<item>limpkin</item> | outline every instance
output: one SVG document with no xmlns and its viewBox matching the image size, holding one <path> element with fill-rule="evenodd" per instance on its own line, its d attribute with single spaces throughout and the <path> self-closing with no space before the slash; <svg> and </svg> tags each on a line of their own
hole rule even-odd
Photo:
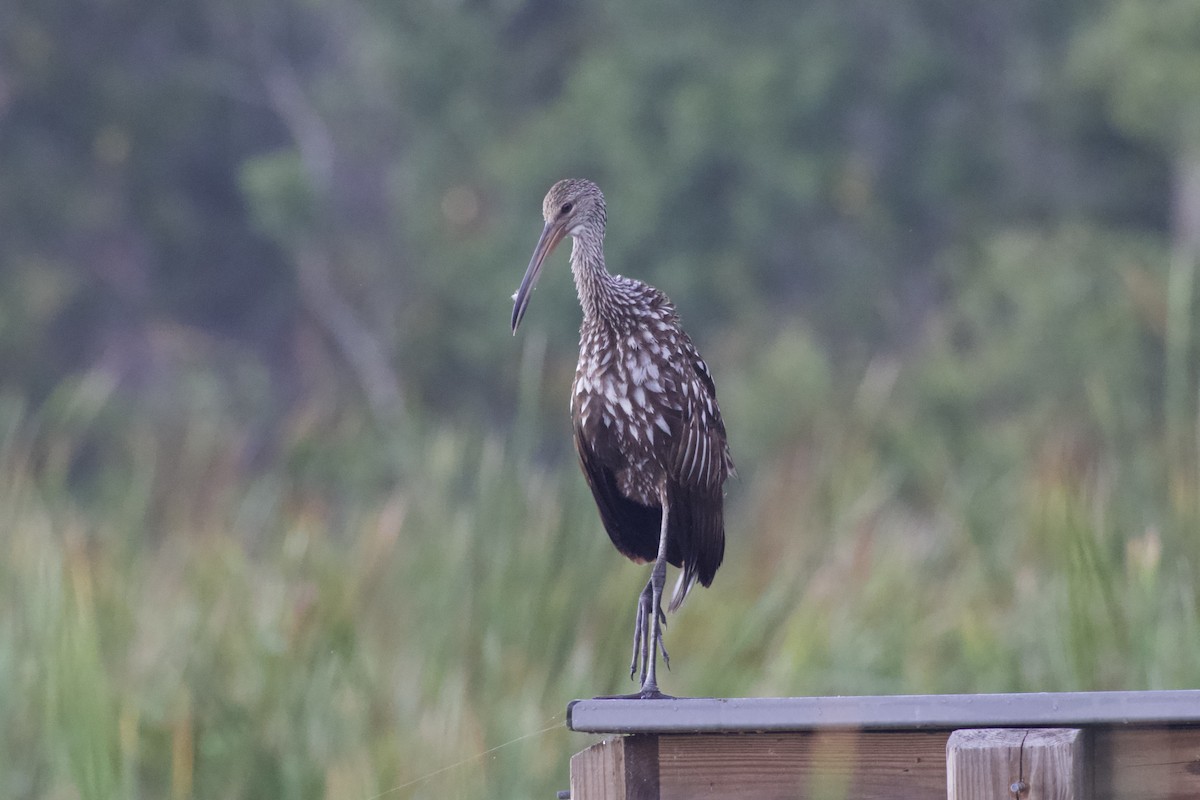
<svg viewBox="0 0 1200 800">
<path fill-rule="evenodd" d="M 633 679 L 641 668 L 639 698 L 661 697 L 656 672 L 658 651 L 670 666 L 661 631 L 667 620 L 661 605 L 667 562 L 682 569 L 668 608 L 675 612 L 697 580 L 709 587 L 724 555 L 723 483 L 734 470 L 710 372 L 681 326 L 673 304 L 660 290 L 641 282 L 607 272 L 603 251 L 607 209 L 600 189 L 589 180 L 569 179 L 556 182 L 543 201 L 544 227 L 514 300 L 511 325 L 514 334 L 525 313 L 545 259 L 566 235 L 572 236 L 571 266 L 583 314 L 578 365 L 570 405 L 576 451 L 609 537 L 621 553 L 638 563 L 653 562 L 650 579 L 638 598 L 630 675 Z"/>
</svg>

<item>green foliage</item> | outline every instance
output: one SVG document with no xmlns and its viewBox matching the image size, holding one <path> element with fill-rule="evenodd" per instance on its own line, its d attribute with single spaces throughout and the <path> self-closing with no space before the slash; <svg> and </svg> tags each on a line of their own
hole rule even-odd
<svg viewBox="0 0 1200 800">
<path fill-rule="evenodd" d="M 982 422 L 1035 412 L 1046 423 L 1071 425 L 1086 434 L 1090 425 L 1114 442 L 1133 443 L 1151 435 L 1162 405 L 1163 343 L 1167 254 L 1161 244 L 1150 238 L 1069 224 L 1056 231 L 1010 231 L 993 236 L 970 260 L 971 268 L 957 271 L 954 308 L 934 327 L 938 355 L 930 362 L 937 375 L 932 384 L 944 386 L 941 402 L 961 405 L 963 429 L 949 434 L 966 436 Z"/>
<path fill-rule="evenodd" d="M 282 242 L 295 241 L 304 228 L 312 224 L 314 213 L 312 191 L 300 160 L 294 152 L 287 151 L 252 159 L 246 162 L 241 171 L 240 182 L 242 193 L 246 196 L 255 225 L 264 235 Z"/>
<path fill-rule="evenodd" d="M 0 756 L 5 793 L 20 797 L 75 791 L 82 797 L 432 797 L 539 796 L 565 786 L 567 757 L 587 743 L 560 727 L 569 698 L 624 690 L 632 602 L 646 574 L 611 551 L 580 475 L 539 466 L 526 447 L 467 426 L 437 426 L 391 442 L 348 427 L 328 458 L 381 458 L 398 478 L 385 486 L 311 471 L 306 459 L 278 458 L 266 469 L 247 469 L 236 456 L 247 444 L 245 429 L 210 409 L 190 412 L 181 431 L 126 424 L 108 492 L 80 495 L 69 466 L 116 402 L 81 386 L 63 397 L 63 424 L 48 425 L 11 402 L 4 407 L 0 494 L 7 536 L 0 565 L 0 726 L 8 738 Z M 791 387 L 820 413 L 795 416 L 801 448 L 758 442 L 755 466 L 735 484 L 727 561 L 711 590 L 697 591 L 667 630 L 675 665 L 665 679 L 678 692 L 715 695 L 975 691 L 1183 687 L 1200 679 L 1194 641 L 1200 630 L 1195 514 L 1181 516 L 1124 488 L 1146 464 L 1106 453 L 1082 465 L 1077 453 L 1044 444 L 983 492 L 974 473 L 986 455 L 952 453 L 925 465 L 925 484 L 940 486 L 935 503 L 921 500 L 905 482 L 911 460 L 894 433 L 912 409 L 909 384 L 868 374 L 845 403 L 811 354 Z M 763 363 L 807 351 L 802 333 L 784 333 Z M 294 429 L 290 452 L 309 447 L 303 427 Z"/>
<path fill-rule="evenodd" d="M 1164 144 L 1170 149 L 1193 150 L 1200 148 L 1200 10 L 1187 0 L 1166 0 L 1149 9 L 1137 0 L 1119 0 L 1105 4 L 1103 12 L 1093 21 L 1081 26 L 1072 53 L 1073 69 L 1080 82 L 1100 89 L 1105 93 L 1114 122 L 1135 135 Z"/>
</svg>

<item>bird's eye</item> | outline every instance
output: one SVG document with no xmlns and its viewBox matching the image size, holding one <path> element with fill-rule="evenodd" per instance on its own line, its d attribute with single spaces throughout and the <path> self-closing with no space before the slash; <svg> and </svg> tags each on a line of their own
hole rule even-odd
<svg viewBox="0 0 1200 800">
<path fill-rule="evenodd" d="M 560 209 L 560 214 L 565 214 L 569 213 L 573 210 L 574 204 L 571 202 L 567 202 L 562 205 Z"/>
</svg>

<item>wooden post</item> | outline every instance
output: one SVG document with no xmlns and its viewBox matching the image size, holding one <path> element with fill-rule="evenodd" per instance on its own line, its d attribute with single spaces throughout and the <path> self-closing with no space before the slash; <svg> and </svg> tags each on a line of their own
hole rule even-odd
<svg viewBox="0 0 1200 800">
<path fill-rule="evenodd" d="M 1086 768 L 1083 732 L 1079 729 L 1040 729 L 994 728 L 958 730 L 952 733 L 947 742 L 947 787 L 949 800 L 1090 800 L 1091 792 L 1085 782 L 1091 771 Z"/>
<path fill-rule="evenodd" d="M 570 763 L 570 780 L 571 800 L 659 800 L 658 771 L 658 736 L 634 735 L 608 739 L 598 743 L 574 755 Z"/>
<path fill-rule="evenodd" d="M 571 762 L 572 800 L 680 800 L 717 797 L 740 800 L 957 800 L 1192 800 L 1200 797 L 1200 690 L 1157 690 L 1153 691 L 861 697 L 614 699 L 574 701 L 568 708 L 568 727 L 579 732 L 629 735 L 601 742 L 576 755 Z"/>
</svg>

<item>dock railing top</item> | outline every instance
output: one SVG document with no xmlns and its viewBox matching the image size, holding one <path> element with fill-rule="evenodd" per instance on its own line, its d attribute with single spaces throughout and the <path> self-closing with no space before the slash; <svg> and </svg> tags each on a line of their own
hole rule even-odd
<svg viewBox="0 0 1200 800">
<path fill-rule="evenodd" d="M 677 698 L 656 700 L 624 699 L 575 700 L 567 708 L 567 727 L 574 731 L 594 733 L 714 733 L 806 731 L 828 729 L 891 730 L 950 729 L 993 727 L 1074 727 L 1096 725 L 1200 725 L 1200 690 L 1125 691 L 1009 694 L 866 696 L 761 698 Z"/>
</svg>

